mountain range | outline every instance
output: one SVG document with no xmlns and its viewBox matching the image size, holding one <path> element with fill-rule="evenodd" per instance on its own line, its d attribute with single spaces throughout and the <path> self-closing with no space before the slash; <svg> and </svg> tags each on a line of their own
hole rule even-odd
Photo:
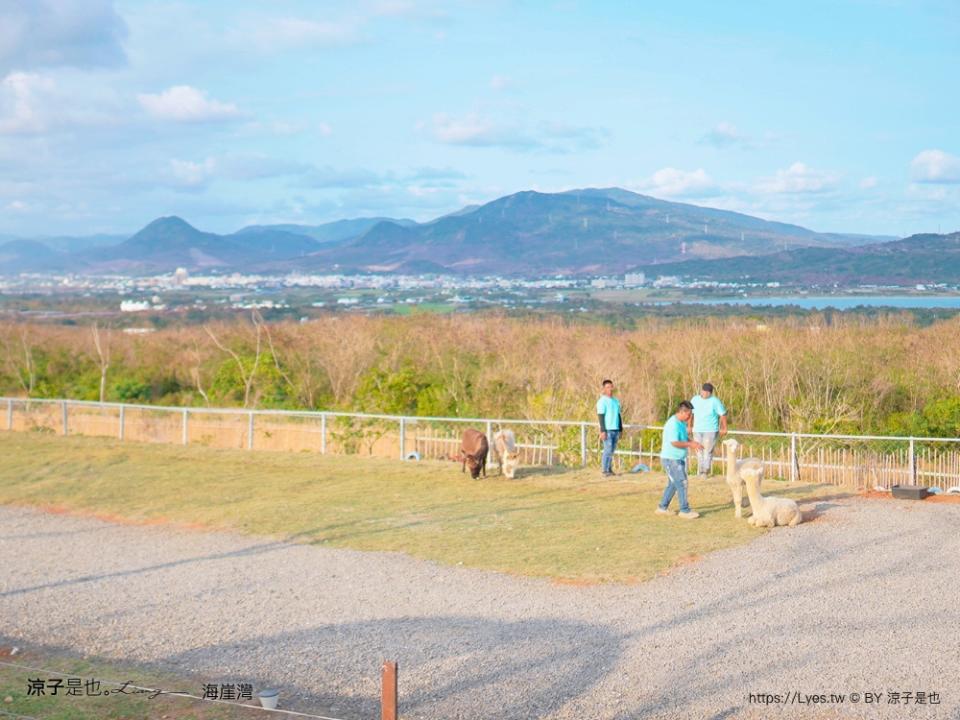
<svg viewBox="0 0 960 720">
<path fill-rule="evenodd" d="M 821 233 L 796 225 L 774 222 L 735 212 L 657 199 L 618 188 L 591 188 L 558 193 L 520 192 L 477 206 L 470 206 L 427 222 L 378 217 L 347 219 L 319 225 L 280 224 L 248 226 L 225 236 L 202 231 L 178 217 L 159 217 L 131 236 L 111 243 L 108 235 L 91 238 L 57 238 L 55 242 L 17 238 L 0 244 L 0 274 L 47 272 L 155 274 L 181 267 L 202 272 L 379 272 L 525 275 L 570 274 L 619 274 L 634 268 L 661 275 L 670 274 L 721 279 L 749 276 L 774 279 L 889 278 L 934 282 L 923 273 L 935 272 L 938 277 L 951 274 L 950 264 L 938 265 L 936 257 L 953 236 L 918 236 L 901 240 L 892 237 Z"/>
<path fill-rule="evenodd" d="M 673 275 L 719 281 L 776 281 L 800 285 L 904 284 L 923 283 L 960 283 L 960 231 L 949 234 L 919 234 L 895 241 L 845 248 L 800 248 L 764 255 L 700 262 L 691 261 L 647 266 L 641 269 L 660 275 Z"/>
</svg>

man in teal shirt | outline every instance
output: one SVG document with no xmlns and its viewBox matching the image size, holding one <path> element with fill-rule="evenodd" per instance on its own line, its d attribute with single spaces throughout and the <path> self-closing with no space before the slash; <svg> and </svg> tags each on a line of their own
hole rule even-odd
<svg viewBox="0 0 960 720">
<path fill-rule="evenodd" d="M 661 500 L 655 512 L 661 515 L 671 515 L 675 513 L 667 508 L 676 493 L 680 508 L 679 517 L 686 519 L 696 519 L 700 515 L 689 507 L 687 493 L 687 478 L 686 461 L 688 450 L 700 450 L 703 446 L 698 442 L 689 440 L 687 425 L 691 418 L 693 407 L 690 402 L 681 401 L 675 414 L 668 419 L 664 425 L 660 458 L 663 469 L 667 476 L 667 483 Z"/>
<path fill-rule="evenodd" d="M 706 477 L 711 473 L 714 449 L 718 439 L 727 433 L 727 424 L 726 409 L 723 403 L 714 394 L 714 386 L 708 382 L 703 384 L 700 393 L 692 398 L 693 415 L 691 420 L 688 424 L 688 429 L 692 431 L 694 439 L 703 446 L 698 455 L 698 474 L 702 477 Z"/>
<path fill-rule="evenodd" d="M 603 449 L 601 461 L 603 476 L 614 476 L 612 465 L 617 443 L 623 428 L 619 399 L 613 398 L 614 386 L 611 380 L 605 379 L 602 384 L 602 393 L 597 402 L 596 410 L 600 427 L 600 437 L 603 444 Z"/>
</svg>

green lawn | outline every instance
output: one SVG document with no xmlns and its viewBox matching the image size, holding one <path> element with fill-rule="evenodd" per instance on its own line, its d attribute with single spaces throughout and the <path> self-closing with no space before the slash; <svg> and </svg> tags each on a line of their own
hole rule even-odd
<svg viewBox="0 0 960 720">
<path fill-rule="evenodd" d="M 691 482 L 691 505 L 704 516 L 694 521 L 652 515 L 664 483 L 661 473 L 622 476 L 604 481 L 595 470 L 521 470 L 513 482 L 496 475 L 474 482 L 451 462 L 404 462 L 366 457 L 244 451 L 133 443 L 104 439 L 1 432 L 0 503 L 38 506 L 140 522 L 170 522 L 281 537 L 333 547 L 396 551 L 439 562 L 577 582 L 642 580 L 710 551 L 746 542 L 763 532 L 735 519 L 728 489 L 721 478 Z M 836 488 L 770 481 L 765 491 L 802 498 L 833 492 Z"/>
<path fill-rule="evenodd" d="M 203 696 L 203 682 L 183 679 L 166 674 L 95 659 L 83 659 L 69 654 L 29 649 L 11 657 L 7 646 L 0 649 L 0 716 L 9 715 L 50 720 L 152 720 L 159 717 L 174 720 L 255 720 L 264 715 L 263 711 L 169 695 L 159 695 L 151 699 L 145 694 L 137 694 L 134 685 L 155 690 L 182 691 L 198 696 Z M 80 695 L 66 695 L 68 679 L 74 679 L 83 689 Z M 30 680 L 42 680 L 43 695 L 28 694 Z M 99 681 L 99 685 L 89 684 L 91 695 L 86 695 L 87 681 Z M 258 705 L 255 688 L 252 693 L 254 700 L 243 703 Z M 55 695 L 51 681 L 61 679 Z M 132 684 L 124 688 L 108 681 Z M 11 667 L 8 663 L 35 668 Z"/>
</svg>

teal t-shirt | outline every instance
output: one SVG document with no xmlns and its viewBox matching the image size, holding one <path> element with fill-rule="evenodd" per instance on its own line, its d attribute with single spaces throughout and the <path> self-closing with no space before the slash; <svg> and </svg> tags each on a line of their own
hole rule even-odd
<svg viewBox="0 0 960 720">
<path fill-rule="evenodd" d="M 607 430 L 617 430 L 622 429 L 620 426 L 620 405 L 619 400 L 614 397 L 608 397 L 605 395 L 601 395 L 597 402 L 596 409 L 597 415 L 604 415 L 604 424 Z"/>
<path fill-rule="evenodd" d="M 684 460 L 687 456 L 687 448 L 679 448 L 672 445 L 673 441 L 688 442 L 687 424 L 680 421 L 675 414 L 664 424 L 662 440 L 662 446 L 660 457 L 665 459 L 680 460 Z"/>
<path fill-rule="evenodd" d="M 693 406 L 694 417 L 693 432 L 719 432 L 719 417 L 726 414 L 726 409 L 722 402 L 714 395 L 704 399 L 698 392 L 690 401 Z"/>
</svg>

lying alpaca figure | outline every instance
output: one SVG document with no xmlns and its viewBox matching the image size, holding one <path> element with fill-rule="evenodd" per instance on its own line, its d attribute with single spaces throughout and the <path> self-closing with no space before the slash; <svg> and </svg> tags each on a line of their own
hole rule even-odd
<svg viewBox="0 0 960 720">
<path fill-rule="evenodd" d="M 723 442 L 726 456 L 726 480 L 731 490 L 735 509 L 735 518 L 742 518 L 742 508 L 744 503 L 743 490 L 746 480 L 755 478 L 759 489 L 763 473 L 763 464 L 761 460 L 754 458 L 749 458 L 738 461 L 736 457 L 736 451 L 739 444 L 735 439 L 729 439 Z"/>
<path fill-rule="evenodd" d="M 745 477 L 745 485 L 751 508 L 753 514 L 747 519 L 748 524 L 759 527 L 765 527 L 786 526 L 793 527 L 803 522 L 803 516 L 794 500 L 786 498 L 761 496 L 759 490 L 759 475 Z"/>
<path fill-rule="evenodd" d="M 756 480 L 746 480 L 746 488 L 753 514 L 746 520 L 749 524 L 759 527 L 766 527 L 785 526 L 794 527 L 804 520 L 796 502 L 792 499 L 776 497 L 762 497 L 759 492 L 759 486 Z"/>
</svg>

